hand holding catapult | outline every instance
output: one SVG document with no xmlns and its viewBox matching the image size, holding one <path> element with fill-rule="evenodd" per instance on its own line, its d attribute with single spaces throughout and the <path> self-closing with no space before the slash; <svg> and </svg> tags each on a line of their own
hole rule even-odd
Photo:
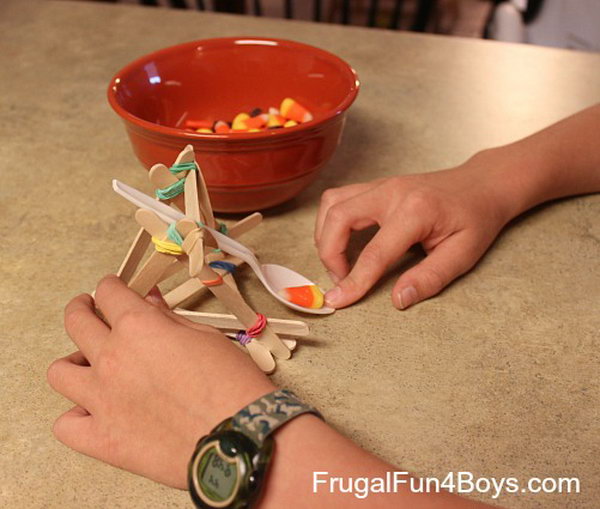
<svg viewBox="0 0 600 509">
<path fill-rule="evenodd" d="M 162 209 L 175 213 L 166 216 L 148 209 L 156 209 L 153 200 L 149 208 L 139 208 L 134 216 L 141 227 L 118 272 L 119 277 L 143 297 L 156 285 L 187 267 L 189 279 L 165 295 L 166 304 L 177 313 L 189 319 L 228 330 L 241 329 L 235 337 L 262 370 L 268 373 L 275 369 L 274 357 L 289 359 L 297 341 L 291 339 L 280 339 L 277 333 L 299 336 L 308 335 L 308 325 L 299 321 L 270 319 L 254 311 L 246 302 L 238 290 L 232 272 L 243 260 L 217 250 L 215 237 L 222 237 L 216 229 L 233 239 L 255 227 L 263 218 L 258 212 L 241 220 L 229 229 L 222 223 L 217 226 L 205 183 L 194 156 L 193 149 L 189 144 L 179 155 L 171 169 L 159 163 L 150 170 L 149 177 L 158 197 L 174 207 L 185 208 L 185 217 L 175 208 Z M 208 314 L 184 310 L 176 306 L 207 289 L 223 303 L 233 315 Z M 299 278 L 300 284 L 310 283 L 306 278 L 283 267 L 271 265 L 282 269 Z M 154 244 L 154 249 L 143 265 L 139 267 L 150 243 Z M 288 303 L 269 289 L 274 296 L 291 307 L 302 310 L 310 310 Z M 246 257 L 257 274 L 261 275 L 256 263 Z M 315 312 L 323 314 L 334 311 L 323 308 Z M 165 222 L 175 214 L 180 220 Z M 263 276 L 260 280 L 268 287 Z"/>
</svg>

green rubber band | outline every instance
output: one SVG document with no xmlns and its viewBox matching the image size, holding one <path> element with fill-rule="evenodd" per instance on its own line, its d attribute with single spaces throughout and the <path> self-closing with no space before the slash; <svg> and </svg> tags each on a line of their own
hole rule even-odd
<svg viewBox="0 0 600 509">
<path fill-rule="evenodd" d="M 155 192 L 156 196 L 161 200 L 171 199 L 184 192 L 185 178 L 183 178 L 165 188 L 157 189 Z M 186 163 L 179 163 L 175 164 L 169 168 L 169 172 L 174 175 L 184 172 L 193 171 L 197 171 L 197 167 L 195 162 L 188 162 Z"/>
<path fill-rule="evenodd" d="M 182 246 L 183 242 L 183 238 L 176 228 L 176 223 L 170 223 L 167 229 L 167 236 L 171 241 L 180 246 Z"/>
<path fill-rule="evenodd" d="M 156 195 L 160 200 L 171 199 L 181 194 L 184 190 L 185 182 L 185 178 L 184 178 L 164 188 L 157 189 L 155 192 Z"/>
<path fill-rule="evenodd" d="M 175 175 L 184 171 L 197 170 L 196 163 L 194 162 L 187 162 L 185 163 L 179 163 L 175 164 L 169 168 L 170 173 L 174 175 Z"/>
</svg>

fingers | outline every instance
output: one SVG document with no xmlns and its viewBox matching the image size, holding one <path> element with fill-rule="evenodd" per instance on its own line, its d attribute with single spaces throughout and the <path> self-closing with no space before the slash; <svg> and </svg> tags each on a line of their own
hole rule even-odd
<svg viewBox="0 0 600 509">
<path fill-rule="evenodd" d="M 149 309 L 146 301 L 136 293 L 128 288 L 124 282 L 115 275 L 108 275 L 101 280 L 98 285 L 96 291 L 96 304 L 103 314 L 110 325 L 117 322 L 124 314 L 137 311 L 143 311 Z"/>
<path fill-rule="evenodd" d="M 315 243 L 319 244 L 321 238 L 326 217 L 331 207 L 371 188 L 375 185 L 375 181 L 371 182 L 348 185 L 343 187 L 326 190 L 322 195 L 320 204 L 316 219 L 314 237 Z"/>
<path fill-rule="evenodd" d="M 377 204 L 373 205 L 370 197 L 367 192 L 342 202 L 330 208 L 324 221 L 320 238 L 317 245 L 320 259 L 336 280 L 340 280 L 347 276 L 349 271 L 349 263 L 345 252 L 347 247 L 350 236 L 353 231 L 361 230 L 377 223 Z"/>
<path fill-rule="evenodd" d="M 389 266 L 397 260 L 414 244 L 419 241 L 420 227 L 412 221 L 408 221 L 402 226 L 395 222 L 382 227 L 362 251 L 350 273 L 338 283 L 335 288 L 326 293 L 325 298 L 326 304 L 331 307 L 338 308 L 348 306 L 363 297 L 385 272 Z"/>
<path fill-rule="evenodd" d="M 405 309 L 421 301 L 437 294 L 455 279 L 472 268 L 485 251 L 489 244 L 479 242 L 467 232 L 459 232 L 446 239 L 430 252 L 424 260 L 404 273 L 398 280 L 394 287 L 392 294 L 392 302 L 396 308 Z"/>
<path fill-rule="evenodd" d="M 97 353 L 103 342 L 108 335 L 110 330 L 102 320 L 96 315 L 93 298 L 85 293 L 76 297 L 69 302 L 65 308 L 64 315 L 65 328 L 68 334 L 73 341 L 79 348 L 85 357 L 91 361 L 96 357 Z"/>
<path fill-rule="evenodd" d="M 163 297 L 159 289 L 155 286 L 150 291 L 144 300 L 163 311 L 167 316 L 178 323 L 205 333 L 219 333 L 219 331 L 213 327 L 203 324 L 194 322 L 182 316 L 177 314 L 170 309 Z"/>
<path fill-rule="evenodd" d="M 93 438 L 92 429 L 93 418 L 83 407 L 76 406 L 71 409 L 59 417 L 55 422 L 53 428 L 53 434 L 57 439 L 69 447 L 75 450 L 88 455 L 93 455 L 93 446 L 94 442 Z"/>
<path fill-rule="evenodd" d="M 49 367 L 47 373 L 47 380 L 51 387 L 71 401 L 86 408 L 90 408 L 93 404 L 94 392 L 92 381 L 91 369 L 85 365 L 86 361 L 84 356 L 80 352 L 76 352 L 68 356 L 54 361 Z"/>
<path fill-rule="evenodd" d="M 192 321 L 182 316 L 170 311 L 169 316 L 175 321 L 180 324 L 190 328 L 194 329 L 203 333 L 216 334 L 225 337 L 224 333 L 218 329 L 212 326 Z"/>
</svg>

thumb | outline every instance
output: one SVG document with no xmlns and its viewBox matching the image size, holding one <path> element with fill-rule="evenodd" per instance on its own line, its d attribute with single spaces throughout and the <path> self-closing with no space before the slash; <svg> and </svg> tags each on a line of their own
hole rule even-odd
<svg viewBox="0 0 600 509">
<path fill-rule="evenodd" d="M 396 308 L 405 309 L 421 301 L 436 295 L 455 279 L 472 268 L 485 251 L 489 245 L 480 245 L 468 233 L 459 232 L 446 239 L 432 250 L 421 262 L 402 274 L 395 285 L 392 294 L 392 302 Z"/>
</svg>

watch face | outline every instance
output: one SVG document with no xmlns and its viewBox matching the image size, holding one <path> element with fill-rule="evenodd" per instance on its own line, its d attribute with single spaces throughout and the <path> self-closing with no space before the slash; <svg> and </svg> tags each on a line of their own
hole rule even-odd
<svg viewBox="0 0 600 509">
<path fill-rule="evenodd" d="M 219 441 L 211 441 L 204 445 L 203 449 L 198 454 L 199 463 L 197 469 L 198 473 L 197 482 L 200 496 L 210 503 L 215 507 L 221 506 L 225 507 L 234 499 L 239 486 L 238 480 L 243 477 L 245 466 L 241 462 L 240 457 L 230 457 L 224 454 L 221 449 Z"/>
<path fill-rule="evenodd" d="M 188 478 L 191 496 L 197 507 L 204 508 L 239 509 L 249 507 L 253 500 L 258 496 L 272 450 L 273 442 L 269 436 L 260 447 L 241 432 L 229 428 L 231 419 L 228 419 L 207 436 L 199 441 L 189 466 Z"/>
</svg>

